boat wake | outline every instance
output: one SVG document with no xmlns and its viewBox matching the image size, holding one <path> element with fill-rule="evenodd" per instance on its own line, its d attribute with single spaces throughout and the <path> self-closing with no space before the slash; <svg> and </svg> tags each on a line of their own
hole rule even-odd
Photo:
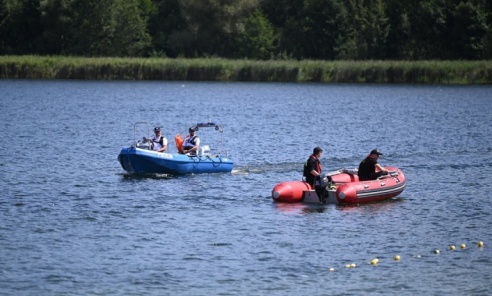
<svg viewBox="0 0 492 296">
<path fill-rule="evenodd" d="M 298 173 L 302 176 L 302 163 L 287 162 L 289 163 L 267 164 L 255 164 L 235 167 L 232 171 L 233 174 L 240 175 L 258 174 L 271 173 Z"/>
</svg>

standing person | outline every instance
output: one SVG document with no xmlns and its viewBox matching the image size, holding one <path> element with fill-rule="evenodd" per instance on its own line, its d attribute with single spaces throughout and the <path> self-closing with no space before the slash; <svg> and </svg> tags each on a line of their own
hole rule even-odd
<svg viewBox="0 0 492 296">
<path fill-rule="evenodd" d="M 161 131 L 159 127 L 155 127 L 154 130 L 154 135 L 150 138 L 152 150 L 159 152 L 163 152 L 166 151 L 168 143 L 168 141 L 163 135 L 162 137 Z"/>
<path fill-rule="evenodd" d="M 370 152 L 370 154 L 360 163 L 358 171 L 359 181 L 375 180 L 383 175 L 388 175 L 388 170 L 380 165 L 377 161 L 382 154 L 376 148 Z"/>
<path fill-rule="evenodd" d="M 308 159 L 304 165 L 304 173 L 305 181 L 310 184 L 313 189 L 315 186 L 315 180 L 321 178 L 321 172 L 322 170 L 321 165 L 319 160 L 323 151 L 320 147 L 315 147 L 313 150 L 312 156 L 311 154 Z"/>
<path fill-rule="evenodd" d="M 200 143 L 200 139 L 195 135 L 196 129 L 190 126 L 189 131 L 189 135 L 186 136 L 183 143 L 183 153 L 187 153 L 191 155 L 197 155 Z"/>
</svg>

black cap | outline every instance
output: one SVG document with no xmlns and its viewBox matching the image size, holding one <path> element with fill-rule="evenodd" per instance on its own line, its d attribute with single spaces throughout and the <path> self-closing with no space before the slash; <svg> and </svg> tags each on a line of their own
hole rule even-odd
<svg viewBox="0 0 492 296">
<path fill-rule="evenodd" d="M 155 131 L 160 131 L 160 128 L 159 127 L 155 127 L 154 130 Z"/>
<path fill-rule="evenodd" d="M 373 150 L 369 153 L 371 154 L 384 155 L 381 153 L 376 149 Z"/>
<path fill-rule="evenodd" d="M 319 152 L 323 152 L 323 151 L 320 147 L 315 147 L 313 150 L 313 155 L 316 154 L 321 153 Z"/>
<path fill-rule="evenodd" d="M 193 131 L 193 132 L 197 130 L 193 127 L 190 127 L 189 130 L 189 132 Z"/>
</svg>

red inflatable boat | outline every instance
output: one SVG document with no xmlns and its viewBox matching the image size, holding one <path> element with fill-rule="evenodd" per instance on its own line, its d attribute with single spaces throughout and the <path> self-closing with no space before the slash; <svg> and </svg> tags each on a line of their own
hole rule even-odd
<svg viewBox="0 0 492 296">
<path fill-rule="evenodd" d="M 395 167 L 387 167 L 391 174 L 383 176 L 376 180 L 366 181 L 359 181 L 357 174 L 357 170 L 339 170 L 327 174 L 331 177 L 335 185 L 327 188 L 327 198 L 324 202 L 333 203 L 338 203 L 357 204 L 385 200 L 399 195 L 404 189 L 406 185 L 406 180 L 402 171 Z M 311 185 L 303 181 L 288 181 L 277 184 L 272 191 L 272 197 L 274 201 L 279 202 L 293 203 L 298 202 L 320 202 L 320 201 Z"/>
</svg>

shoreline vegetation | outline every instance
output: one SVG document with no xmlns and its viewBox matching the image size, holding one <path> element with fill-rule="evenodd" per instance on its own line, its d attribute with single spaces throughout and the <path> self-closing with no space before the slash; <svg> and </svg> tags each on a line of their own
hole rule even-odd
<svg viewBox="0 0 492 296">
<path fill-rule="evenodd" d="M 88 80 L 150 80 L 173 81 L 191 81 L 296 82 L 343 83 L 458 84 L 492 84 L 492 61 L 487 60 L 479 61 L 364 61 L 271 60 L 260 61 L 254 60 L 234 60 L 218 58 L 117 58 L 111 57 L 97 58 L 54 56 L 0 56 L 0 79 L 65 79 Z"/>
</svg>

